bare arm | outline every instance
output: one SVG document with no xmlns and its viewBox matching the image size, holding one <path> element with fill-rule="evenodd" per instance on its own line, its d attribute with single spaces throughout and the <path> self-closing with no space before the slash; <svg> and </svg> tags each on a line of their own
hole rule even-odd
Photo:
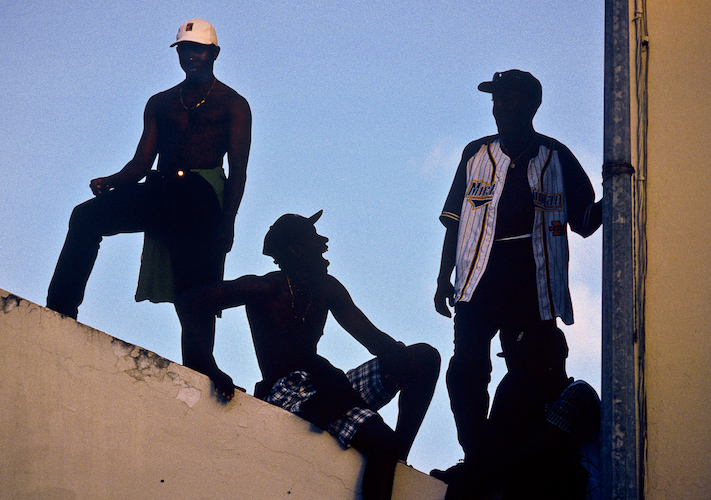
<svg viewBox="0 0 711 500">
<path fill-rule="evenodd" d="M 264 280 L 254 275 L 246 275 L 234 280 L 219 282 L 199 287 L 186 291 L 176 298 L 175 305 L 182 310 L 194 313 L 201 313 L 208 312 L 214 314 L 226 309 L 243 305 L 249 300 L 259 295 L 264 289 Z"/>
<path fill-rule="evenodd" d="M 443 246 L 439 274 L 437 280 L 437 288 L 434 299 L 435 308 L 438 313 L 447 317 L 451 317 L 451 312 L 447 304 L 448 300 L 449 306 L 453 306 L 454 296 L 454 288 L 451 282 L 451 275 L 455 267 L 457 238 L 457 229 L 456 225 L 448 225 L 446 231 Z"/>
<path fill-rule="evenodd" d="M 90 187 L 94 195 L 100 195 L 120 186 L 136 183 L 142 179 L 151 168 L 157 155 L 157 141 L 158 137 L 157 133 L 156 106 L 156 97 L 154 96 L 148 102 L 144 111 L 144 129 L 136 151 L 133 158 L 118 172 L 110 176 L 93 179 L 90 183 Z"/>
<path fill-rule="evenodd" d="M 354 303 L 350 295 L 340 282 L 331 277 L 332 281 L 331 290 L 329 290 L 329 308 L 334 317 L 343 328 L 375 356 L 389 356 L 399 351 L 405 345 L 397 342 L 391 337 L 377 328 Z"/>
<path fill-rule="evenodd" d="M 234 229 L 235 219 L 245 190 L 247 166 L 251 143 L 251 125 L 252 121 L 251 112 L 247 101 L 240 97 L 238 101 L 230 110 L 228 157 L 228 179 L 225 186 L 223 210 L 223 216 L 220 229 L 220 250 L 225 253 L 231 250 L 234 238 Z"/>
</svg>

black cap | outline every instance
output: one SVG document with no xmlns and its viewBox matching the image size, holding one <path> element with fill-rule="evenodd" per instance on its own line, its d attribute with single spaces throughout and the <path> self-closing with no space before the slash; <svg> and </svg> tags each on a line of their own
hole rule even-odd
<svg viewBox="0 0 711 500">
<path fill-rule="evenodd" d="M 526 330 L 519 332 L 516 342 L 511 347 L 514 352 L 502 352 L 497 354 L 498 357 L 516 356 L 520 353 L 533 352 L 543 352 L 547 353 L 551 362 L 559 364 L 564 363 L 569 354 L 569 348 L 564 334 L 561 328 L 556 328 L 551 330 L 545 329 L 540 330 L 536 328 Z"/>
<path fill-rule="evenodd" d="M 264 239 L 263 254 L 273 257 L 277 257 L 281 256 L 291 242 L 295 239 L 308 233 L 314 226 L 317 220 L 321 217 L 323 210 L 320 210 L 313 215 L 307 218 L 296 214 L 286 214 L 279 217 L 275 223 L 269 229 Z"/>
<path fill-rule="evenodd" d="M 542 102 L 542 87 L 540 81 L 534 77 L 531 73 L 515 69 L 495 73 L 491 81 L 487 81 L 483 82 L 478 85 L 478 90 L 488 93 L 492 93 L 505 90 L 517 90 L 521 92 L 538 105 Z"/>
</svg>

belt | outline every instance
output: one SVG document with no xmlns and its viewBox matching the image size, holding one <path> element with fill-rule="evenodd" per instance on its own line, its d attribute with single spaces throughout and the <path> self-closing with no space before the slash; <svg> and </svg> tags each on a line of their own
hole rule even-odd
<svg viewBox="0 0 711 500">
<path fill-rule="evenodd" d="M 528 233 L 528 234 L 513 236 L 495 239 L 495 241 L 507 241 L 523 239 L 532 237 L 532 233 Z"/>
</svg>

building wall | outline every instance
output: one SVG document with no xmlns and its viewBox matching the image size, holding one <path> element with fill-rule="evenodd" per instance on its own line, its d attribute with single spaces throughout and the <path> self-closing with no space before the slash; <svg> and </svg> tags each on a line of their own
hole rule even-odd
<svg viewBox="0 0 711 500">
<path fill-rule="evenodd" d="M 647 201 L 647 262 L 644 365 L 645 370 L 647 421 L 647 446 L 645 492 L 647 499 L 707 499 L 711 489 L 711 176 L 709 120 L 711 113 L 711 4 L 706 0 L 674 1 L 646 0 L 646 12 L 649 37 L 648 122 L 648 172 L 645 180 Z"/>
<path fill-rule="evenodd" d="M 352 500 L 360 498 L 359 487 L 364 460 L 355 449 L 343 450 L 331 436 L 315 429 L 306 421 L 240 392 L 232 401 L 224 405 L 211 396 L 211 383 L 206 377 L 180 365 L 0 290 L 0 498 L 19 500 L 128 499 Z M 447 485 L 413 469 L 398 463 L 393 499 L 442 500 Z"/>
</svg>

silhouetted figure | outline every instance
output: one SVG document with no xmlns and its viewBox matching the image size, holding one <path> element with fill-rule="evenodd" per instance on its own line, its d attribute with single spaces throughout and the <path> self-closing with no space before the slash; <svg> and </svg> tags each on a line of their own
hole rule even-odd
<svg viewBox="0 0 711 500">
<path fill-rule="evenodd" d="M 565 366 L 568 350 L 563 332 L 557 329 L 543 332 L 530 331 L 516 332 L 515 340 L 504 346 L 504 355 L 509 370 L 497 389 L 488 422 L 483 455 L 476 461 L 471 461 L 458 469 L 451 479 L 446 500 L 498 498 L 508 500 L 538 499 L 555 500 L 584 500 L 599 499 L 599 451 L 600 401 L 594 389 L 589 384 L 568 377 Z"/>
<path fill-rule="evenodd" d="M 405 345 L 376 328 L 353 302 L 348 292 L 338 280 L 327 273 L 329 262 L 321 255 L 327 251 L 328 238 L 317 234 L 314 224 L 320 216 L 320 212 L 308 218 L 292 214 L 281 216 L 269 230 L 264 241 L 264 254 L 273 257 L 280 270 L 262 276 L 246 275 L 235 280 L 205 286 L 185 293 L 178 300 L 185 341 L 191 344 L 189 351 L 210 359 L 215 325 L 205 320 L 207 312 L 215 313 L 229 307 L 245 306 L 258 361 L 264 379 L 255 386 L 255 396 L 293 412 L 334 435 L 345 446 L 352 445 L 367 457 L 362 489 L 364 499 L 390 499 L 394 469 L 397 461 L 406 459 L 430 403 L 439 373 L 440 359 L 438 352 L 427 344 Z M 316 353 L 329 311 L 342 327 L 376 357 L 346 374 Z M 398 420 L 395 432 L 391 430 L 376 412 L 400 391 Z"/>
<path fill-rule="evenodd" d="M 440 219 L 446 228 L 437 289 L 434 300 L 436 311 L 451 318 L 447 302 L 454 307 L 455 350 L 447 371 L 447 384 L 459 439 L 465 454 L 465 462 L 480 455 L 489 398 L 487 387 L 491 376 L 490 343 L 497 331 L 502 330 L 502 342 L 507 343 L 504 333 L 529 328 L 552 331 L 556 328 L 556 316 L 568 325 L 573 322 L 572 307 L 568 286 L 568 260 L 567 227 L 584 236 L 592 234 L 601 223 L 601 203 L 594 204 L 594 191 L 587 176 L 574 156 L 564 145 L 535 131 L 531 122 L 543 98 L 540 82 L 529 73 L 512 70 L 495 74 L 492 81 L 480 83 L 479 90 L 492 94 L 493 108 L 498 134 L 476 140 L 465 148 Z M 447 472 L 434 470 L 433 475 L 447 481 Z M 455 286 L 449 278 L 456 268 Z"/>
<path fill-rule="evenodd" d="M 194 287 L 222 279 L 225 255 L 233 245 L 235 219 L 244 191 L 251 136 L 251 113 L 247 100 L 214 77 L 213 67 L 220 50 L 213 25 L 201 19 L 193 19 L 180 26 L 175 44 L 180 64 L 187 77 L 179 85 L 151 97 L 145 107 L 143 132 L 134 157 L 118 172 L 110 176 L 93 179 L 89 185 L 96 197 L 75 207 L 69 222 L 69 230 L 48 290 L 47 307 L 76 319 L 102 237 L 123 233 L 144 232 L 146 236 L 141 275 L 150 277 L 160 273 L 159 283 L 148 283 L 144 291 L 140 282 L 137 297 L 147 298 L 155 302 L 172 301 L 175 295 Z M 226 179 L 222 164 L 226 153 L 230 176 Z M 157 170 L 150 170 L 157 156 Z"/>
</svg>

